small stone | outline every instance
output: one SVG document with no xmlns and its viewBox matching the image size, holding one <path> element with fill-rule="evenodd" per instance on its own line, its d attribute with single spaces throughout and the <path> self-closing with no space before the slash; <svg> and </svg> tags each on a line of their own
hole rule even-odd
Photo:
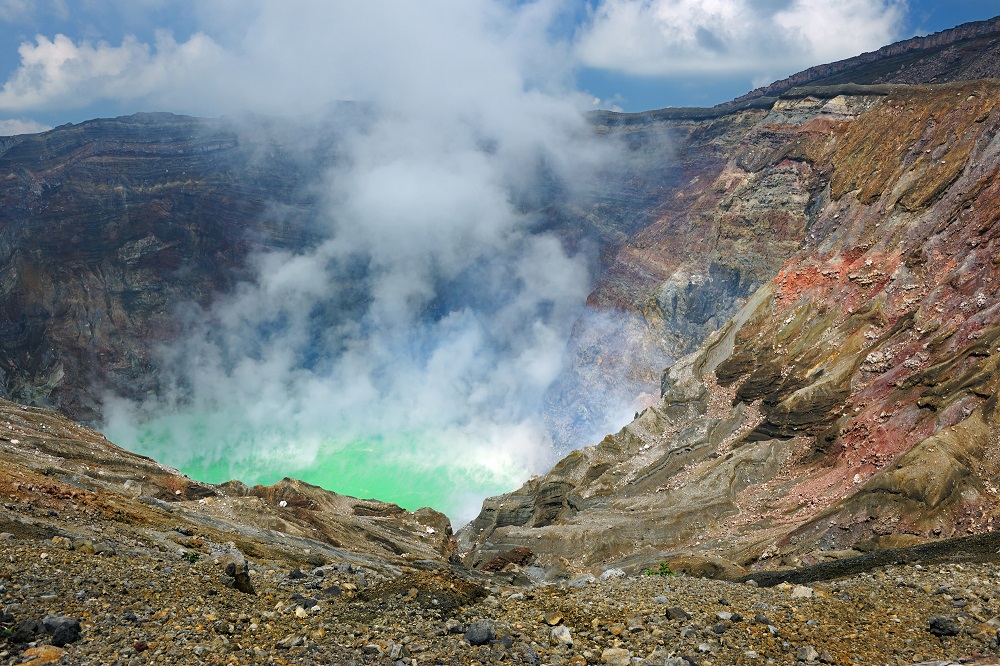
<svg viewBox="0 0 1000 666">
<path fill-rule="evenodd" d="M 561 624 L 563 620 L 563 614 L 557 611 L 549 613 L 545 615 L 544 620 L 547 625 L 551 626 L 555 626 Z"/>
<path fill-rule="evenodd" d="M 294 580 L 302 579 L 306 578 L 306 574 L 302 572 L 300 568 L 295 568 L 290 571 L 287 578 Z"/>
<path fill-rule="evenodd" d="M 717 619 L 721 621 L 732 621 L 733 613 L 726 611 L 716 613 Z"/>
<path fill-rule="evenodd" d="M 664 604 L 669 603 L 669 599 L 665 596 L 660 595 L 653 598 L 651 603 L 658 604 Z"/>
<path fill-rule="evenodd" d="M 583 587 L 598 580 L 592 574 L 585 574 L 585 575 L 572 580 L 566 585 L 576 588 L 581 588 Z"/>
<path fill-rule="evenodd" d="M 454 634 L 459 634 L 464 632 L 464 625 L 459 621 L 453 618 L 449 618 L 445 623 L 445 629 L 447 633 Z"/>
<path fill-rule="evenodd" d="M 295 616 L 299 618 L 304 618 L 308 616 L 307 611 L 301 606 L 297 606 L 295 610 Z"/>
<path fill-rule="evenodd" d="M 464 635 L 465 640 L 474 646 L 483 645 L 487 644 L 496 637 L 495 630 L 492 622 L 488 620 L 477 620 L 470 624 Z"/>
<path fill-rule="evenodd" d="M 814 662 L 818 660 L 820 654 L 811 646 L 803 646 L 797 649 L 796 656 L 796 660 L 807 662 Z"/>
<path fill-rule="evenodd" d="M 602 651 L 601 658 L 602 663 L 612 666 L 631 666 L 631 652 L 622 648 L 607 648 Z"/>
<path fill-rule="evenodd" d="M 521 657 L 521 661 L 529 666 L 540 666 L 541 660 L 536 651 L 529 645 L 525 644 L 521 644 L 518 649 Z"/>
<path fill-rule="evenodd" d="M 362 647 L 362 653 L 366 655 L 373 656 L 381 656 L 384 652 L 380 645 L 373 644 L 368 644 Z"/>
<path fill-rule="evenodd" d="M 797 585 L 792 589 L 790 597 L 793 599 L 813 598 L 814 594 L 814 590 L 810 587 L 802 585 Z"/>
<path fill-rule="evenodd" d="M 566 626 L 561 625 L 555 626 L 550 630 L 550 644 L 559 647 L 571 647 L 573 644 L 573 639 L 570 631 Z"/>
<path fill-rule="evenodd" d="M 42 623 L 46 631 L 52 635 L 52 644 L 58 647 L 62 647 L 70 643 L 76 642 L 80 638 L 81 630 L 81 624 L 77 619 L 69 617 L 49 615 L 42 619 Z"/>
<path fill-rule="evenodd" d="M 22 661 L 20 666 L 42 666 L 48 664 L 53 664 L 61 661 L 66 651 L 60 647 L 52 646 L 38 646 L 26 649 L 21 655 Z"/>
<path fill-rule="evenodd" d="M 246 594 L 256 594 L 249 576 L 249 565 L 242 553 L 237 548 L 233 547 L 224 552 L 213 554 L 215 563 L 224 571 L 224 580 L 228 586 Z"/>
<path fill-rule="evenodd" d="M 960 630 L 958 623 L 952 618 L 944 616 L 934 616 L 929 621 L 929 632 L 934 635 L 939 637 L 954 636 L 958 634 Z"/>
<path fill-rule="evenodd" d="M 835 664 L 836 660 L 833 656 L 828 650 L 825 649 L 820 652 L 819 657 L 819 662 L 826 664 Z"/>
<path fill-rule="evenodd" d="M 624 570 L 617 568 L 609 568 L 603 572 L 600 576 L 600 580 L 603 581 L 622 578 L 626 576 Z"/>
<path fill-rule="evenodd" d="M 691 619 L 691 615 L 679 607 L 671 607 L 666 610 L 666 618 L 673 620 L 687 620 Z"/>
</svg>

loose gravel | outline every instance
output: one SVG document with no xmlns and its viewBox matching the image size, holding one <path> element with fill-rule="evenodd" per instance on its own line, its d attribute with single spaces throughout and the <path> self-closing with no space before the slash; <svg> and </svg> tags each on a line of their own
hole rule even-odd
<svg viewBox="0 0 1000 666">
<path fill-rule="evenodd" d="M 446 571 L 411 570 L 393 579 L 345 562 L 299 571 L 250 562 L 249 573 L 256 595 L 239 592 L 211 556 L 194 560 L 158 551 L 87 552 L 62 548 L 59 542 L 8 537 L 0 540 L 1 664 L 272 664 L 516 664 L 666 666 L 753 664 L 903 664 L 994 663 L 1000 619 L 1000 570 L 996 565 L 962 564 L 895 566 L 826 583 L 769 587 L 671 576 L 610 577 L 531 587 L 507 586 L 492 580 L 475 582 Z"/>
</svg>

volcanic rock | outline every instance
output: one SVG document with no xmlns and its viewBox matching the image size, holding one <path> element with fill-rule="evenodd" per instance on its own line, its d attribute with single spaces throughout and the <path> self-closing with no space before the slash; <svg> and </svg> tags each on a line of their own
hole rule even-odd
<svg viewBox="0 0 1000 666">
<path fill-rule="evenodd" d="M 1000 503 L 993 480 L 1000 472 L 992 434 L 998 426 L 996 349 L 1000 348 L 1000 225 L 996 224 L 1000 156 L 997 82 L 978 82 L 856 90 L 855 94 L 819 89 L 777 100 L 770 109 L 734 111 L 724 121 L 749 126 L 719 174 L 641 235 L 649 245 L 628 255 L 651 269 L 633 273 L 647 277 L 605 283 L 591 299 L 627 303 L 669 277 L 693 254 L 672 244 L 671 224 L 689 223 L 696 214 L 734 249 L 718 256 L 769 258 L 751 271 L 758 278 L 774 272 L 697 351 L 675 362 L 663 376 L 660 398 L 620 432 L 570 453 L 550 471 L 504 497 L 487 500 L 480 515 L 458 535 L 472 565 L 519 546 L 538 552 L 537 565 L 590 570 L 610 562 L 628 571 L 639 571 L 693 546 L 749 568 L 808 563 L 896 534 L 928 539 L 989 531 Z M 751 228 L 770 229 L 763 236 L 746 233 Z M 649 326 L 650 339 L 664 339 Z M 774 202 L 786 202 L 777 217 Z"/>
</svg>

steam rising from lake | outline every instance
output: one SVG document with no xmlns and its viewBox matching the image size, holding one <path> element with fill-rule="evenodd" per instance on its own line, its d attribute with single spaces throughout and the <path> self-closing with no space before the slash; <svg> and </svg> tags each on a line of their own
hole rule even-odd
<svg viewBox="0 0 1000 666">
<path fill-rule="evenodd" d="M 542 396 L 559 371 L 569 332 L 592 285 L 587 259 L 544 230 L 548 206 L 571 203 L 580 188 L 614 158 L 609 146 L 598 143 L 579 112 L 585 104 L 566 84 L 565 46 L 551 40 L 546 29 L 559 15 L 545 3 L 514 8 L 490 1 L 457 5 L 397 5 L 392 13 L 358 9 L 352 26 L 338 25 L 337 36 L 351 42 L 331 44 L 328 62 L 309 65 L 340 70 L 325 80 L 329 100 L 363 96 L 362 120 L 339 127 L 331 167 L 317 175 L 319 242 L 297 253 L 275 252 L 253 258 L 254 278 L 206 309 L 185 303 L 178 308 L 184 335 L 159 353 L 164 392 L 141 403 L 110 395 L 105 402 L 105 431 L 112 440 L 209 481 L 272 482 L 287 474 L 339 492 L 399 502 L 412 509 L 430 504 L 460 521 L 472 517 L 484 495 L 508 490 L 551 461 L 552 449 L 540 416 Z M 316 133 L 330 128 L 317 110 Z"/>
</svg>

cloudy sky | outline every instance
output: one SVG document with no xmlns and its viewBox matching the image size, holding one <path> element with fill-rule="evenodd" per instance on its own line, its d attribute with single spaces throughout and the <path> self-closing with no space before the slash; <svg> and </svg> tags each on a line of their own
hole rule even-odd
<svg viewBox="0 0 1000 666">
<path fill-rule="evenodd" d="M 389 2 L 364 10 L 358 2 L 231 0 L 0 0 L 0 76 L 5 77 L 0 97 L 0 130 L 24 130 L 144 110 L 164 110 L 214 116 L 249 108 L 264 111 L 307 110 L 335 98 L 365 98 L 379 93 L 368 88 L 365 81 L 379 80 L 399 61 L 386 54 L 408 48 L 413 67 L 438 68 L 441 77 L 418 77 L 433 90 L 408 90 L 404 74 L 398 94 L 437 95 L 447 103 L 450 70 L 457 65 L 483 68 L 483 95 L 492 83 L 489 55 L 468 44 L 470 20 L 522 43 L 520 71 L 547 81 L 518 80 L 523 87 L 559 85 L 580 92 L 587 103 L 633 111 L 670 106 L 713 105 L 815 64 L 837 60 L 908 37 L 938 31 L 963 22 L 988 18 L 999 12 L 995 0 L 739 0 L 577 0 L 425 2 L 416 13 Z M 458 53 L 474 54 L 467 63 Z"/>
</svg>

